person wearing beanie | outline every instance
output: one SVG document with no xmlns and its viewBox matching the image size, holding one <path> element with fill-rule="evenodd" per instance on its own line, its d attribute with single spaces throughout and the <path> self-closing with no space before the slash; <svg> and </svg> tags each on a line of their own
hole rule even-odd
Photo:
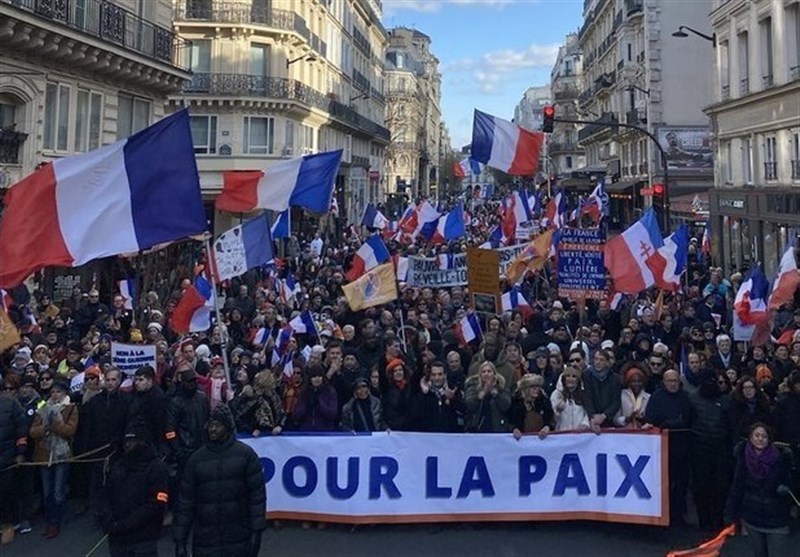
<svg viewBox="0 0 800 557">
<path fill-rule="evenodd" d="M 189 536 L 192 532 L 192 556 L 197 557 L 211 557 L 226 556 L 257 557 L 261 544 L 262 533 L 265 528 L 266 491 L 262 465 L 252 448 L 235 439 L 234 417 L 226 404 L 213 408 L 205 425 L 207 441 L 187 461 L 176 506 L 173 533 L 176 557 L 187 557 Z"/>
<path fill-rule="evenodd" d="M 47 403 L 37 410 L 29 435 L 36 443 L 32 458 L 34 462 L 49 464 L 40 468 L 45 515 L 47 527 L 43 535 L 49 540 L 59 536 L 61 521 L 65 512 L 69 467 L 68 461 L 72 455 L 70 444 L 75 435 L 78 425 L 79 411 L 69 400 L 69 383 L 61 379 L 54 381 Z"/>
<path fill-rule="evenodd" d="M 168 474 L 166 466 L 157 456 L 149 441 L 149 434 L 138 425 L 126 430 L 123 438 L 121 456 L 113 460 L 107 476 L 99 522 L 103 531 L 108 534 L 111 555 L 157 555 L 157 547 L 168 502 Z"/>
</svg>

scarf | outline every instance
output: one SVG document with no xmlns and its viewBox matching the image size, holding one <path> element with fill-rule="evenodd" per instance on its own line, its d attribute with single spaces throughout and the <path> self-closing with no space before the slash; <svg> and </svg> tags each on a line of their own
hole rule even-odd
<svg viewBox="0 0 800 557">
<path fill-rule="evenodd" d="M 750 476 L 759 481 L 764 480 L 770 472 L 780 456 L 777 448 L 772 445 L 767 446 L 760 454 L 751 443 L 747 442 L 744 452 L 745 465 Z"/>
<path fill-rule="evenodd" d="M 588 370 L 591 376 L 601 382 L 605 381 L 609 374 L 609 369 L 607 369 L 602 372 L 597 371 L 593 366 L 589 366 Z"/>
<path fill-rule="evenodd" d="M 731 360 L 732 353 L 730 352 L 727 354 L 723 354 L 719 352 L 720 359 L 723 364 L 723 365 L 726 369 L 729 365 Z"/>
</svg>

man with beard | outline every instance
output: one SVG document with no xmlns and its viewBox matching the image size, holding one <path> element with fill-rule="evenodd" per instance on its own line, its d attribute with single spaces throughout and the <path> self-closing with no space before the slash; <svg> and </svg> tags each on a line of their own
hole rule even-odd
<svg viewBox="0 0 800 557">
<path fill-rule="evenodd" d="M 176 546 L 175 557 L 187 557 L 189 534 L 193 533 L 192 553 L 193 557 L 257 557 L 260 548 L 262 535 L 265 526 L 266 492 L 262 466 L 257 455 L 250 447 L 234 438 L 235 429 L 233 417 L 227 405 L 218 405 L 211 413 L 205 426 L 208 441 L 187 460 L 181 484 L 180 497 L 177 503 L 173 535 Z"/>
<path fill-rule="evenodd" d="M 108 534 L 111 557 L 138 557 L 158 555 L 157 543 L 160 536 L 164 515 L 168 502 L 166 466 L 160 460 L 147 440 L 149 435 L 138 428 L 134 428 L 125 433 L 122 456 L 115 460 L 110 469 L 106 485 L 105 510 L 99 515 L 102 529 Z"/>
<path fill-rule="evenodd" d="M 380 363 L 383 350 L 380 340 L 377 335 L 375 323 L 372 319 L 367 319 L 362 325 L 361 343 L 358 348 L 357 353 L 358 360 L 365 369 L 370 370 L 376 366 L 381 367 Z"/>
<path fill-rule="evenodd" d="M 498 334 L 489 332 L 484 335 L 483 346 L 481 350 L 472 358 L 470 365 L 468 374 L 470 377 L 478 374 L 480 369 L 481 364 L 487 361 L 494 364 L 496 372 L 504 378 L 507 389 L 513 384 L 514 376 L 514 370 L 507 360 L 502 341 Z"/>
</svg>

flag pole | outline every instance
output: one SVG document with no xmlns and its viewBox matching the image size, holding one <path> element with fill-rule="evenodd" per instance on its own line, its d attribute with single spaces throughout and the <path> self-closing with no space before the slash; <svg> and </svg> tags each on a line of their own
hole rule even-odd
<svg viewBox="0 0 800 557">
<path fill-rule="evenodd" d="M 216 265 L 213 261 L 213 253 L 211 243 L 211 235 L 207 235 L 205 242 L 206 253 L 211 267 L 211 282 L 214 289 L 214 307 L 216 319 L 216 324 L 219 330 L 222 358 L 227 383 L 229 389 L 233 389 L 227 351 L 227 331 L 222 321 L 217 288 L 217 276 Z"/>
<path fill-rule="evenodd" d="M 401 338 L 403 345 L 403 349 L 404 353 L 408 354 L 405 330 L 403 314 L 403 310 L 401 306 L 399 310 L 400 320 L 401 334 Z"/>
</svg>

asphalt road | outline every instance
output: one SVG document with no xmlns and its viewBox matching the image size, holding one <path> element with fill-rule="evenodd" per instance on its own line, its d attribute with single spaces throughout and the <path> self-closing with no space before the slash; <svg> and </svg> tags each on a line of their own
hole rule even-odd
<svg viewBox="0 0 800 557">
<path fill-rule="evenodd" d="M 281 530 L 267 529 L 260 555 L 267 557 L 303 557 L 307 556 L 344 557 L 446 557 L 529 557 L 534 556 L 627 557 L 664 557 L 669 550 L 688 548 L 703 540 L 703 534 L 695 528 L 663 528 L 587 522 L 489 523 L 471 525 L 381 525 L 355 528 L 332 525 L 323 530 L 301 528 L 298 523 L 286 523 Z M 34 533 L 17 537 L 12 544 L 0 547 L 0 557 L 85 557 L 103 536 L 93 527 L 87 515 L 70 519 L 64 525 L 61 536 L 55 540 L 45 540 L 40 535 L 43 528 L 41 522 L 34 524 Z M 746 542 L 740 535 L 728 541 L 723 552 L 723 557 L 751 557 Z M 171 557 L 174 551 L 167 527 L 160 543 L 160 556 Z M 108 546 L 103 542 L 89 557 L 108 557 Z M 793 532 L 793 547 L 800 548 L 800 531 Z"/>
</svg>

